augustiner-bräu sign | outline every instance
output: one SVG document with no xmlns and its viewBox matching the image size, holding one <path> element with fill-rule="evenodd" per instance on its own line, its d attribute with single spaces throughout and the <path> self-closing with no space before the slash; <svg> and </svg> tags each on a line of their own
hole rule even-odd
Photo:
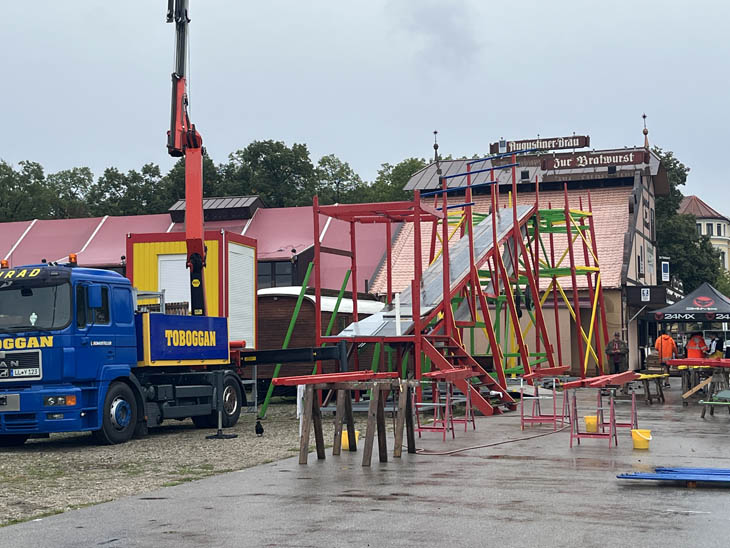
<svg viewBox="0 0 730 548">
<path fill-rule="evenodd" d="M 590 137 L 573 135 L 568 137 L 540 138 L 512 141 L 504 141 L 505 150 L 501 151 L 506 153 L 519 152 L 533 149 L 552 150 L 583 148 L 590 146 Z M 496 154 L 500 152 L 500 142 L 490 143 L 490 154 Z"/>
<path fill-rule="evenodd" d="M 546 171 L 564 169 L 575 169 L 597 167 L 637 165 L 642 164 L 649 163 L 649 154 L 647 150 L 634 150 L 580 153 L 557 154 L 548 156 L 543 156 L 541 160 L 541 168 Z"/>
</svg>

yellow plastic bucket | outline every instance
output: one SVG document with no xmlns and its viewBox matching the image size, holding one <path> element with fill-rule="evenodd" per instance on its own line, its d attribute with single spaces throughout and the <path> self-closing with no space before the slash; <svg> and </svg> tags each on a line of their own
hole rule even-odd
<svg viewBox="0 0 730 548">
<path fill-rule="evenodd" d="M 591 433 L 597 433 L 598 429 L 597 416 L 584 416 L 584 419 L 586 428 L 586 432 Z"/>
<path fill-rule="evenodd" d="M 341 448 L 344 450 L 349 450 L 349 438 L 348 433 L 345 429 L 342 433 L 341 438 Z M 356 430 L 355 431 L 355 441 L 356 445 L 359 441 L 359 439 L 360 431 Z"/>
<path fill-rule="evenodd" d="M 652 439 L 651 430 L 643 429 L 631 429 L 633 445 L 634 449 L 647 450 L 649 449 L 650 442 Z"/>
</svg>

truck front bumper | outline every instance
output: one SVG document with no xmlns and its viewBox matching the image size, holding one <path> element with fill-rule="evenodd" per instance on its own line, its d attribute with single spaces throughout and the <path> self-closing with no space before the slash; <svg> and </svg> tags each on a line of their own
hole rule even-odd
<svg viewBox="0 0 730 548">
<path fill-rule="evenodd" d="M 96 407 L 85 406 L 85 398 L 90 399 L 88 394 L 81 393 L 87 391 L 71 385 L 56 385 L 54 386 L 33 387 L 20 390 L 5 387 L 0 392 L 0 434 L 26 434 L 64 432 L 98 429 L 98 415 Z M 50 405 L 49 402 L 57 402 L 59 397 L 76 396 L 76 405 Z"/>
</svg>

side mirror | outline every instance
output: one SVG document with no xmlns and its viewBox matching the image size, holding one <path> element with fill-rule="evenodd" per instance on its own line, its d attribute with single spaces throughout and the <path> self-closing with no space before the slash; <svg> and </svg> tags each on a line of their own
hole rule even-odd
<svg viewBox="0 0 730 548">
<path fill-rule="evenodd" d="M 89 308 L 94 309 L 98 309 L 102 308 L 102 289 L 100 285 L 92 284 L 87 287 L 88 304 Z"/>
</svg>

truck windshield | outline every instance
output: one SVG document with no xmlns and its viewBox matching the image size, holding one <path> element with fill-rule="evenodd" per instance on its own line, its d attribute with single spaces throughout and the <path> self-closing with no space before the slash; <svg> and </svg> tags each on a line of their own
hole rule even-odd
<svg viewBox="0 0 730 548">
<path fill-rule="evenodd" d="M 63 329 L 70 323 L 72 311 L 71 302 L 71 287 L 69 281 L 53 280 L 38 281 L 22 280 L 4 281 L 0 279 L 0 332 L 29 331 L 42 331 Z"/>
</svg>

